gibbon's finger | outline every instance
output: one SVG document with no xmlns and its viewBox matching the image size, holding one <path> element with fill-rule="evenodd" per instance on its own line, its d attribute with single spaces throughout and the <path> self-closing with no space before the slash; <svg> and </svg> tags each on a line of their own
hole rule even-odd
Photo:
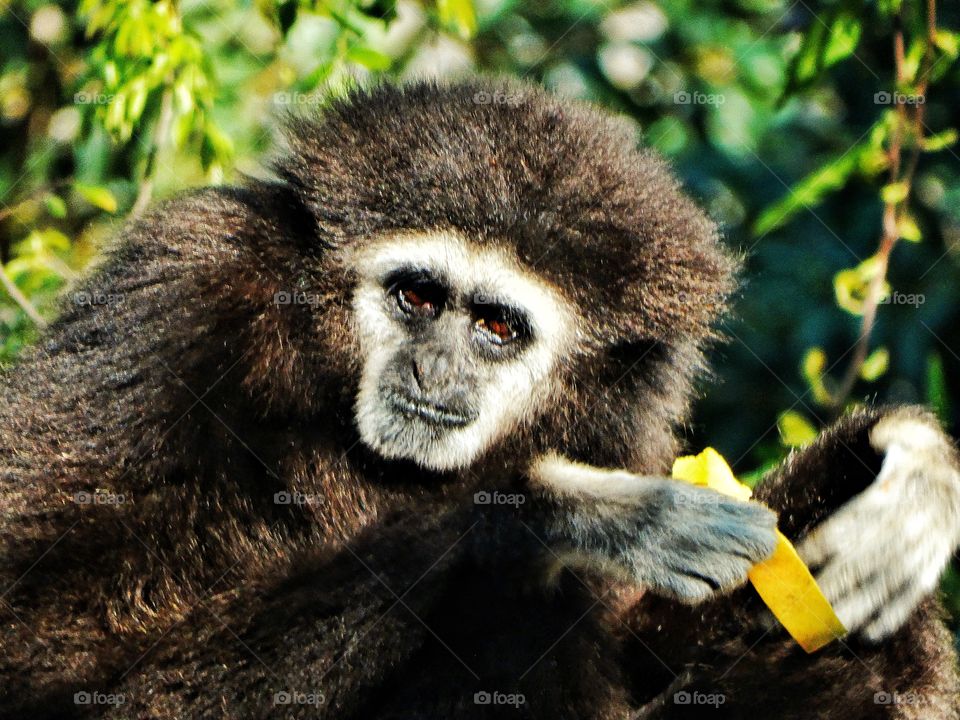
<svg viewBox="0 0 960 720">
<path fill-rule="evenodd" d="M 838 601 L 873 575 L 879 574 L 889 566 L 889 553 L 881 543 L 884 534 L 878 529 L 870 527 L 861 536 L 851 540 L 844 548 L 834 548 L 828 559 L 820 564 L 815 576 L 818 585 L 831 603 Z"/>
<path fill-rule="evenodd" d="M 910 523 L 905 522 L 905 503 L 899 493 L 891 493 L 875 483 L 841 507 L 831 516 L 819 525 L 799 544 L 798 552 L 806 564 L 814 567 L 825 565 L 833 556 L 848 554 L 853 547 L 883 545 L 894 527 L 900 530 L 899 540 L 906 541 L 902 533 L 908 533 L 912 539 L 917 539 L 917 530 L 926 527 L 931 521 L 926 519 L 916 520 Z"/>
<path fill-rule="evenodd" d="M 858 564 L 848 563 L 838 563 L 830 569 L 834 571 L 833 576 L 822 581 L 821 588 L 834 605 L 837 614 L 849 631 L 856 631 L 876 618 L 887 614 L 888 607 L 894 612 L 886 617 L 902 616 L 905 620 L 911 610 L 936 584 L 940 568 L 927 577 L 918 577 L 916 568 L 930 567 L 939 549 L 928 544 L 914 547 L 909 551 L 898 555 L 896 562 L 891 562 L 889 553 L 884 553 L 881 548 L 868 559 Z M 892 604 L 905 602 L 912 599 L 913 604 L 911 608 L 894 609 Z M 842 593 L 835 596 L 841 584 L 835 581 L 842 577 Z"/>
<path fill-rule="evenodd" d="M 920 583 L 907 587 L 901 594 L 889 600 L 882 605 L 881 611 L 864 626 L 861 631 L 862 636 L 870 642 L 878 643 L 884 640 L 901 628 L 913 613 L 922 600 L 933 590 L 937 583 L 935 578 L 933 583 L 927 585 Z"/>
</svg>

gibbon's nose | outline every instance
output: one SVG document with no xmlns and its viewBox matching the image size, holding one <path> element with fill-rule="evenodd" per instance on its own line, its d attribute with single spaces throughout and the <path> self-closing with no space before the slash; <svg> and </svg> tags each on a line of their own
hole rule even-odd
<svg viewBox="0 0 960 720">
<path fill-rule="evenodd" d="M 412 375 L 419 390 L 428 394 L 444 390 L 450 386 L 451 364 L 445 354 L 429 353 L 412 358 L 411 363 Z"/>
</svg>

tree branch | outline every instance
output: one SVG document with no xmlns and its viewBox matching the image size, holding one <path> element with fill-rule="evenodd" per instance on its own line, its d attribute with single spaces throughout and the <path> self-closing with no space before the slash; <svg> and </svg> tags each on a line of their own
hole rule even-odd
<svg viewBox="0 0 960 720">
<path fill-rule="evenodd" d="M 889 183 L 904 183 L 908 191 L 902 200 L 885 202 L 881 235 L 876 254 L 877 268 L 869 283 L 864 301 L 863 314 L 853 357 L 836 391 L 832 396 L 832 405 L 836 411 L 842 410 L 855 386 L 868 355 L 892 252 L 900 236 L 899 220 L 907 211 L 909 196 L 921 149 L 924 126 L 923 122 L 925 102 L 914 103 L 909 111 L 907 105 L 899 100 L 899 94 L 906 84 L 903 23 L 898 13 L 893 44 L 895 67 L 895 105 L 896 121 L 888 153 L 889 167 Z M 927 42 L 916 95 L 924 96 L 928 86 L 928 76 L 933 64 L 934 37 L 936 32 L 936 0 L 927 0 Z M 911 152 L 904 171 L 902 155 L 904 139 L 912 125 Z"/>
</svg>

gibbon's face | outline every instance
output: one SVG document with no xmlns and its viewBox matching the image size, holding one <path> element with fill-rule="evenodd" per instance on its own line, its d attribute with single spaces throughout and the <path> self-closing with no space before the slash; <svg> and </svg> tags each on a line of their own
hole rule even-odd
<svg viewBox="0 0 960 720">
<path fill-rule="evenodd" d="M 356 421 L 363 442 L 386 458 L 412 460 L 435 471 L 470 466 L 482 452 L 534 414 L 556 388 L 555 368 L 570 352 L 576 338 L 574 315 L 558 292 L 524 269 L 503 250 L 475 245 L 450 232 L 394 236 L 369 245 L 349 260 L 360 279 L 352 302 L 363 356 L 363 368 L 356 405 Z"/>
</svg>

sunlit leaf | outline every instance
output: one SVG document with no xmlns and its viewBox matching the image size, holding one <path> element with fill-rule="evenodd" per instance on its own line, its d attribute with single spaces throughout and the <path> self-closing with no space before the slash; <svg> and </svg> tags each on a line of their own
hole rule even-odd
<svg viewBox="0 0 960 720">
<path fill-rule="evenodd" d="M 829 67 L 853 54 L 859 42 L 862 28 L 862 19 L 850 13 L 840 13 L 831 24 L 824 50 L 824 67 Z"/>
<path fill-rule="evenodd" d="M 783 225 L 799 211 L 817 205 L 827 194 L 844 186 L 851 175 L 858 169 L 861 155 L 866 149 L 866 145 L 858 145 L 832 160 L 800 181 L 789 190 L 786 196 L 763 211 L 755 222 L 753 232 L 755 236 L 764 235 Z"/>
<path fill-rule="evenodd" d="M 956 59 L 960 53 L 960 35 L 954 32 L 944 29 L 937 29 L 933 38 L 934 45 L 945 54 L 952 59 Z"/>
<path fill-rule="evenodd" d="M 466 39 L 473 37 L 477 26 L 476 17 L 472 0 L 436 0 L 441 23 L 457 32 L 461 38 Z"/>
<path fill-rule="evenodd" d="M 390 68 L 392 61 L 390 57 L 371 48 L 360 46 L 352 46 L 346 56 L 348 60 L 359 64 L 373 71 L 383 71 Z"/>
<path fill-rule="evenodd" d="M 925 40 L 915 39 L 911 43 L 909 48 L 904 57 L 901 71 L 902 79 L 898 84 L 903 91 L 910 91 L 910 85 L 916 81 L 920 66 L 926 53 L 926 49 L 927 45 Z"/>
<path fill-rule="evenodd" d="M 868 382 L 872 382 L 876 380 L 886 373 L 889 367 L 889 362 L 890 358 L 889 351 L 884 347 L 880 347 L 874 351 L 866 358 L 859 371 L 860 378 Z"/>
<path fill-rule="evenodd" d="M 877 5 L 880 12 L 885 17 L 890 18 L 896 15 L 900 12 L 902 4 L 902 0 L 879 0 Z"/>
<path fill-rule="evenodd" d="M 876 257 L 871 257 L 861 263 L 857 267 L 840 271 L 834 276 L 834 284 L 835 296 L 838 306 L 850 313 L 859 316 L 863 314 L 872 283 L 881 269 L 879 262 Z M 881 299 L 890 294 L 890 286 L 885 280 L 881 286 Z"/>
<path fill-rule="evenodd" d="M 777 424 L 782 444 L 791 447 L 800 447 L 810 444 L 818 435 L 816 428 L 801 414 L 792 410 L 788 410 L 779 416 Z"/>
<path fill-rule="evenodd" d="M 130 96 L 127 111 L 128 120 L 135 122 L 140 118 L 146 105 L 148 94 L 148 88 L 145 79 L 138 78 L 131 83 L 129 88 Z"/>
<path fill-rule="evenodd" d="M 53 218 L 61 219 L 65 218 L 67 213 L 67 209 L 65 201 L 60 197 L 54 194 L 50 194 L 44 197 L 44 203 L 47 210 Z"/>
<path fill-rule="evenodd" d="M 212 123 L 207 123 L 204 129 L 204 136 L 201 145 L 201 163 L 205 170 L 210 171 L 214 165 L 221 165 L 233 156 L 233 143 L 228 136 Z"/>
<path fill-rule="evenodd" d="M 103 187 L 88 185 L 78 183 L 73 186 L 75 191 L 89 203 L 109 213 L 115 213 L 118 207 L 117 202 L 113 194 L 107 189 Z"/>
<path fill-rule="evenodd" d="M 915 219 L 907 213 L 902 213 L 897 220 L 897 228 L 899 237 L 904 240 L 911 242 L 920 242 L 922 239 L 922 233 Z"/>
<path fill-rule="evenodd" d="M 817 403 L 826 406 L 832 402 L 832 396 L 826 386 L 825 377 L 827 358 L 825 351 L 821 348 L 815 347 L 808 350 L 804 356 L 801 367 L 802 373 Z"/>
<path fill-rule="evenodd" d="M 898 181 L 884 186 L 881 190 L 881 199 L 888 204 L 898 204 L 907 198 L 910 189 L 909 184 L 905 181 Z"/>
<path fill-rule="evenodd" d="M 827 12 L 821 12 L 813 14 L 810 24 L 803 36 L 800 48 L 791 60 L 787 73 L 787 84 L 782 97 L 787 97 L 814 84 L 819 78 L 824 70 L 849 57 L 856 49 L 862 32 L 862 16 L 863 4 L 862 0 L 848 0 L 838 4 Z"/>
<path fill-rule="evenodd" d="M 956 129 L 951 128 L 940 133 L 923 138 L 921 142 L 921 147 L 924 151 L 931 152 L 935 152 L 951 146 L 957 142 L 958 134 Z"/>
</svg>

